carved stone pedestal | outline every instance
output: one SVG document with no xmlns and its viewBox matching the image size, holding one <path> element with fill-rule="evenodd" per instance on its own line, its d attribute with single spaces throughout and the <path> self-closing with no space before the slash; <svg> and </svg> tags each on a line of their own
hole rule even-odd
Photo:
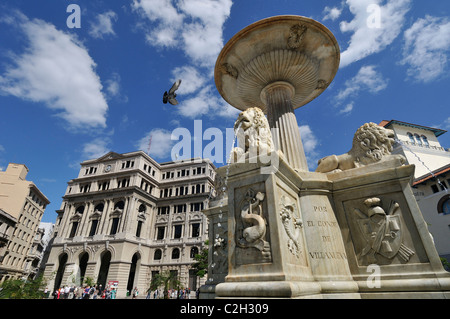
<svg viewBox="0 0 450 319">
<path fill-rule="evenodd" d="M 347 255 L 342 237 L 341 230 L 335 215 L 335 211 L 332 199 L 332 183 L 327 179 L 326 175 L 312 172 L 298 172 L 302 181 L 300 185 L 299 195 L 299 199 L 303 220 L 309 259 L 314 278 L 320 285 L 322 294 L 324 298 L 359 298 L 358 288 L 357 284 L 353 281 L 348 264 Z"/>
<path fill-rule="evenodd" d="M 414 171 L 414 165 L 401 166 L 395 161 L 391 161 L 336 173 L 328 174 L 328 178 L 333 182 L 333 196 L 336 208 L 336 215 L 342 232 L 349 264 L 353 277 L 357 283 L 362 298 L 450 298 L 450 274 L 444 270 L 425 222 L 409 185 Z"/>
<path fill-rule="evenodd" d="M 228 273 L 228 199 L 225 193 L 219 198 L 209 202 L 210 207 L 202 212 L 207 216 L 209 223 L 209 230 L 208 228 L 209 238 L 208 271 L 208 278 L 205 284 L 200 287 L 200 299 L 213 299 L 217 296 L 215 294 L 216 285 L 225 281 L 225 277 Z"/>
<path fill-rule="evenodd" d="M 328 195 L 305 193 L 306 198 L 302 201 L 302 187 L 306 183 L 277 152 L 277 159 L 278 166 L 273 174 L 261 174 L 261 169 L 270 164 L 251 163 L 252 158 L 246 163 L 238 163 L 230 165 L 228 179 L 228 274 L 225 278 L 225 282 L 218 284 L 215 288 L 216 298 L 319 298 L 336 296 L 358 298 L 357 286 L 351 278 L 345 255 L 345 250 L 332 208 L 328 201 Z M 327 218 L 323 216 L 321 220 L 328 231 L 320 235 L 318 229 L 310 225 L 313 218 L 308 214 L 318 214 L 313 208 L 330 210 Z M 331 239 L 331 246 L 320 243 L 314 249 L 312 257 L 308 244 L 311 240 L 316 241 L 315 235 L 323 242 L 322 236 L 327 236 L 325 243 Z M 320 264 L 333 265 L 322 270 Z M 224 172 L 225 167 L 218 170 L 219 175 Z M 323 255 L 329 253 L 329 258 Z M 308 212 L 303 211 L 312 209 Z"/>
</svg>

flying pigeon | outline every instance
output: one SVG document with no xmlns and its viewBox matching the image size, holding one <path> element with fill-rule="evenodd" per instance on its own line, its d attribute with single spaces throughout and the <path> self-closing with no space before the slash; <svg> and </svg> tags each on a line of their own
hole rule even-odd
<svg viewBox="0 0 450 319">
<path fill-rule="evenodd" d="M 175 99 L 177 95 L 176 96 L 175 92 L 179 87 L 181 83 L 181 79 L 178 79 L 173 85 L 169 91 L 169 92 L 166 91 L 163 96 L 163 103 L 165 104 L 168 102 L 173 105 L 177 105 L 178 103 L 179 102 Z"/>
</svg>

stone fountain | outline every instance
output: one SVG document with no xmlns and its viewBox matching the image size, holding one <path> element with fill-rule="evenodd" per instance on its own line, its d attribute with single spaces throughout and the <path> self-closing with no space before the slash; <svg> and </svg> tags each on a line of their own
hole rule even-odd
<svg viewBox="0 0 450 319">
<path fill-rule="evenodd" d="M 216 196 L 204 212 L 209 218 L 210 252 L 207 284 L 201 288 L 201 298 L 386 298 L 412 296 L 449 297 L 450 277 L 443 269 L 409 184 L 414 166 L 405 166 L 403 157 L 390 155 L 393 141 L 390 131 L 370 123 L 364 124 L 355 134 L 352 151 L 342 155 L 333 155 L 322 159 L 316 172 L 309 172 L 294 110 L 317 98 L 332 81 L 339 67 L 339 47 L 332 33 L 316 20 L 298 16 L 276 16 L 259 21 L 241 30 L 225 45 L 216 62 L 215 77 L 217 89 L 227 102 L 242 111 L 235 125 L 239 146 L 231 151 L 234 163 L 217 169 Z M 368 151 L 364 149 L 374 135 L 375 141 Z"/>
</svg>

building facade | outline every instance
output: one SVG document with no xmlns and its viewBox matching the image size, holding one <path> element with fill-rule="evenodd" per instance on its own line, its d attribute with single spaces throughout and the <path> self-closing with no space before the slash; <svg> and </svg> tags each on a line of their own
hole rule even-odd
<svg viewBox="0 0 450 319">
<path fill-rule="evenodd" d="M 117 298 L 123 298 L 137 286 L 141 294 L 146 292 L 153 277 L 158 273 L 171 272 L 176 274 L 183 287 L 195 289 L 202 283 L 191 268 L 195 261 L 193 257 L 204 247 L 207 236 L 207 219 L 201 212 L 207 205 L 210 193 L 213 189 L 215 167 L 209 160 L 197 159 L 159 164 L 142 151 L 120 154 L 111 152 L 97 159 L 82 162 L 78 177 L 69 182 L 56 220 L 52 245 L 44 273 L 50 288 L 56 289 L 64 285 L 82 285 L 84 279 L 90 277 L 104 288 L 107 284 L 117 286 Z"/>
<path fill-rule="evenodd" d="M 9 251 L 8 250 L 8 246 L 17 223 L 17 219 L 0 209 L 0 264 L 3 262 L 4 258 L 8 255 Z M 0 275 L 2 271 L 0 268 Z"/>
<path fill-rule="evenodd" d="M 39 236 L 39 225 L 45 210 L 46 206 L 50 203 L 46 196 L 41 192 L 33 182 L 26 180 L 28 169 L 25 165 L 10 163 L 5 171 L 0 173 L 0 211 L 2 216 L 0 220 L 0 233 L 4 233 L 0 257 L 0 282 L 10 278 L 33 278 L 36 274 L 36 267 L 32 266 L 36 264 L 36 236 Z M 4 222 L 8 216 L 9 222 Z"/>
<path fill-rule="evenodd" d="M 379 124 L 393 130 L 398 141 L 394 148 L 393 153 L 404 155 L 409 164 L 415 164 L 415 172 L 412 187 L 415 197 L 432 236 L 439 255 L 450 260 L 450 150 L 441 146 L 438 137 L 447 132 L 441 129 L 403 122 L 395 120 L 383 121 Z"/>
</svg>

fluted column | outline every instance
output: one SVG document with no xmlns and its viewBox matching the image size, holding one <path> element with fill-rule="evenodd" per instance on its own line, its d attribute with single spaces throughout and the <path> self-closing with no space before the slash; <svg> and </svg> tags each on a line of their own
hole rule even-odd
<svg viewBox="0 0 450 319">
<path fill-rule="evenodd" d="M 270 84 L 263 89 L 261 95 L 261 100 L 266 104 L 267 110 L 268 121 L 272 131 L 273 140 L 276 148 L 282 151 L 286 158 L 288 163 L 294 168 L 303 171 L 308 171 L 308 167 L 300 134 L 298 125 L 292 104 L 292 98 L 295 94 L 295 90 L 293 86 L 287 82 L 278 81 Z"/>
</svg>

